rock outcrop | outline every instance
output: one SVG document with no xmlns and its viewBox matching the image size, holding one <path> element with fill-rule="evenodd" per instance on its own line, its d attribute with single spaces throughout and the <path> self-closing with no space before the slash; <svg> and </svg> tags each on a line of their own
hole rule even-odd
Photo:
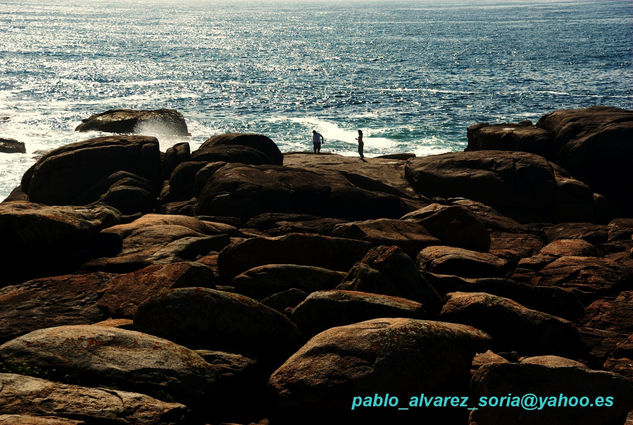
<svg viewBox="0 0 633 425">
<path fill-rule="evenodd" d="M 76 127 L 75 131 L 85 132 L 86 131 L 97 131 L 113 133 L 129 133 L 142 134 L 146 131 L 153 133 L 181 136 L 188 136 L 189 134 L 185 120 L 182 114 L 177 111 L 171 109 L 149 110 L 116 109 L 93 115 L 86 119 L 82 119 L 82 124 Z"/>
<path fill-rule="evenodd" d="M 0 153 L 26 153 L 25 144 L 14 139 L 0 138 Z"/>
</svg>

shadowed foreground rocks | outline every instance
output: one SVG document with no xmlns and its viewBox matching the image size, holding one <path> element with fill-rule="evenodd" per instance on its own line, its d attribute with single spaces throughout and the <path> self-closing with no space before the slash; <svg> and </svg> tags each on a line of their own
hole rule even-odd
<svg viewBox="0 0 633 425">
<path fill-rule="evenodd" d="M 537 123 L 471 126 L 468 151 L 423 157 L 398 155 L 362 160 L 332 154 L 282 153 L 272 139 L 260 134 L 232 133 L 213 136 L 196 150 L 183 140 L 162 153 L 154 137 L 114 135 L 67 145 L 43 155 L 23 176 L 21 185 L 0 206 L 0 233 L 4 241 L 0 287 L 0 424 L 192 424 L 332 424 L 624 425 L 633 407 L 633 223 L 630 210 L 629 112 L 610 108 L 592 108 L 547 114 Z M 426 406 L 435 396 L 469 396 L 473 407 L 479 396 L 522 395 L 527 392 L 543 396 L 614 397 L 614 405 L 567 408 L 545 407 L 535 411 L 511 407 L 479 408 Z M 125 132 L 143 131 L 142 118 L 121 112 L 99 119 Z M 367 406 L 389 400 L 390 407 Z"/>
</svg>

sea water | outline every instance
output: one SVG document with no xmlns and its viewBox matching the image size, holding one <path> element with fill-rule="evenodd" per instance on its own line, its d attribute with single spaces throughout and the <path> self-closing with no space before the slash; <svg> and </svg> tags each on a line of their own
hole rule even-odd
<svg viewBox="0 0 633 425">
<path fill-rule="evenodd" d="M 195 148 L 212 135 L 233 131 L 262 133 L 272 138 L 284 152 L 311 150 L 311 130 L 319 130 L 326 140 L 323 150 L 352 156 L 356 149 L 356 129 L 363 129 L 367 156 L 404 152 L 426 155 L 461 150 L 466 146 L 466 127 L 478 122 L 536 121 L 542 114 L 556 109 L 584 107 L 598 104 L 633 109 L 633 2 L 627 1 L 369 1 L 273 2 L 166 0 L 98 1 L 0 0 L 0 136 L 26 142 L 27 154 L 0 154 L 0 200 L 10 193 L 40 152 L 101 134 L 73 132 L 84 117 L 113 108 L 175 108 L 185 115 L 192 137 L 178 139 L 155 133 L 157 129 L 145 128 L 142 132 L 159 137 L 162 150 L 185 139 Z"/>
</svg>

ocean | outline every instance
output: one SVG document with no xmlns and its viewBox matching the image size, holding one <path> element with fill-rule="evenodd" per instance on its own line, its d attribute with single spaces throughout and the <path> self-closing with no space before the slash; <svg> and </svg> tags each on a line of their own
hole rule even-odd
<svg viewBox="0 0 633 425">
<path fill-rule="evenodd" d="M 159 109 L 173 107 L 184 114 L 192 137 L 179 139 L 158 134 L 150 127 L 143 132 L 159 137 L 162 150 L 185 139 L 195 148 L 212 135 L 233 131 L 262 133 L 273 139 L 283 152 L 310 150 L 312 128 L 321 132 L 325 139 L 323 150 L 354 156 L 356 129 L 364 129 L 366 156 L 403 152 L 425 155 L 462 150 L 466 145 L 466 127 L 478 122 L 536 121 L 543 113 L 558 109 L 605 105 L 633 109 L 633 4 L 630 0 L 600 1 L 311 1 L 261 2 L 180 0 L 90 1 L 0 0 L 0 136 L 26 142 L 27 154 L 0 154 L 0 200 L 9 194 L 40 152 L 102 134 L 73 132 L 82 118 L 113 108 Z"/>
</svg>

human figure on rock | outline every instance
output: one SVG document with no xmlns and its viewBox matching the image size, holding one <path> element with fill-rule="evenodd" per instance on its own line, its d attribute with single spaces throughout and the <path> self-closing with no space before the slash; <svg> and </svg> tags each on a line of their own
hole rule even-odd
<svg viewBox="0 0 633 425">
<path fill-rule="evenodd" d="M 358 136 L 356 139 L 358 142 L 358 151 L 360 156 L 360 160 L 365 161 L 364 158 L 363 148 L 364 150 L 363 134 L 362 130 L 359 129 L 358 132 Z"/>
<path fill-rule="evenodd" d="M 323 137 L 320 133 L 315 130 L 313 130 L 313 143 L 314 153 L 320 153 L 321 146 L 324 142 L 324 138 Z"/>
</svg>

